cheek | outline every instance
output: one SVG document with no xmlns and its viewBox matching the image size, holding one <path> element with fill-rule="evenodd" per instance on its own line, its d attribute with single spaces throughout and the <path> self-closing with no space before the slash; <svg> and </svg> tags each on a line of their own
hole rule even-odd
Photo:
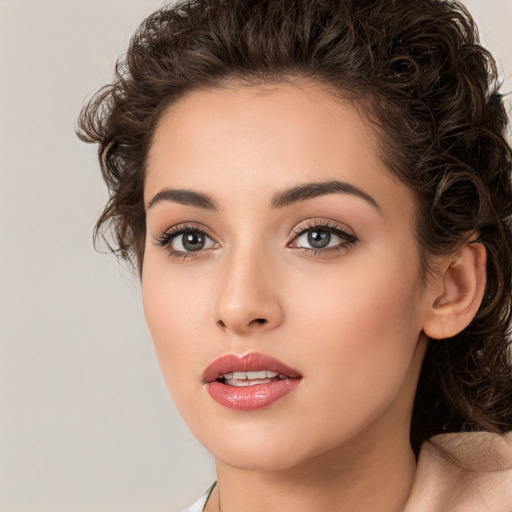
<svg viewBox="0 0 512 512">
<path fill-rule="evenodd" d="M 335 401 L 353 415 L 360 407 L 368 408 L 372 403 L 375 408 L 385 406 L 399 390 L 405 379 L 421 333 L 421 309 L 420 305 L 422 289 L 419 267 L 406 258 L 395 255 L 380 254 L 379 259 L 362 258 L 350 265 L 350 272 L 345 272 L 340 268 L 338 275 L 334 275 L 328 280 L 322 280 L 324 284 L 323 290 L 312 293 L 307 281 L 300 283 L 294 293 L 290 293 L 295 311 L 295 327 L 302 341 L 295 349 L 301 352 L 299 359 L 309 361 L 307 369 L 310 373 L 310 381 L 320 383 L 326 389 L 325 400 Z"/>
<path fill-rule="evenodd" d="M 206 337 L 203 329 L 205 318 L 211 309 L 205 302 L 208 295 L 203 282 L 200 286 L 194 279 L 185 278 L 183 273 L 170 273 L 168 268 L 163 265 L 159 268 L 148 263 L 143 276 L 142 285 L 144 313 L 162 372 L 171 393 L 175 394 L 174 388 L 179 388 L 192 381 L 191 375 L 195 381 L 200 382 L 201 378 L 197 362 L 205 357 L 206 347 L 199 345 L 196 341 L 199 334 L 203 333 L 203 343 Z M 186 374 L 187 380 L 182 379 Z"/>
</svg>

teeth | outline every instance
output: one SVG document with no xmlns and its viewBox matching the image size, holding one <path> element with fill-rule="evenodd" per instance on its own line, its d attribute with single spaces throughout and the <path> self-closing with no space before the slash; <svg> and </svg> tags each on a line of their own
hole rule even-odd
<svg viewBox="0 0 512 512">
<path fill-rule="evenodd" d="M 266 375 L 267 372 L 264 370 L 260 371 L 252 371 L 246 372 L 247 376 L 247 379 L 266 379 L 267 376 Z"/>
<path fill-rule="evenodd" d="M 265 370 L 258 371 L 250 371 L 246 372 L 240 371 L 228 373 L 219 376 L 219 379 L 223 379 L 226 384 L 233 386 L 250 386 L 260 384 L 270 383 L 275 377 L 279 376 L 280 379 L 286 379 L 286 376 L 273 371 Z"/>
<path fill-rule="evenodd" d="M 260 384 L 265 384 L 270 383 L 273 381 L 270 379 L 264 379 L 242 380 L 237 380 L 234 379 L 230 380 L 226 380 L 225 382 L 227 385 L 241 387 L 252 386 Z"/>
</svg>

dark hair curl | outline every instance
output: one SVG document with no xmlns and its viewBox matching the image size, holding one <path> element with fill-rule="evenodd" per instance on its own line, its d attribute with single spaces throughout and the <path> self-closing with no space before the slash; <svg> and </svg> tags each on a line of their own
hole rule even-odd
<svg viewBox="0 0 512 512">
<path fill-rule="evenodd" d="M 144 255 L 145 215 L 143 196 L 145 162 L 156 126 L 165 108 L 193 89 L 225 86 L 232 82 L 249 84 L 293 80 L 312 80 L 353 101 L 376 126 L 383 160 L 391 171 L 416 192 L 418 199 L 417 235 L 424 269 L 428 274 L 431 255 L 449 254 L 463 243 L 483 243 L 487 251 L 487 284 L 484 298 L 475 319 L 463 332 L 448 340 L 431 340 L 420 375 L 412 418 L 411 441 L 416 453 L 423 441 L 438 433 L 483 430 L 500 433 L 512 428 L 512 382 L 509 343 L 511 308 L 512 232 L 511 150 L 504 137 L 508 119 L 498 90 L 496 64 L 489 52 L 479 45 L 478 32 L 470 15 L 460 3 L 447 0 L 190 0 L 160 9 L 146 19 L 133 36 L 125 57 L 118 62 L 113 83 L 100 90 L 81 111 L 78 132 L 83 141 L 98 143 L 101 168 L 111 196 L 96 225 L 95 238 L 108 227 L 115 237 L 110 249 L 124 259 L 137 262 L 140 274 Z"/>
</svg>

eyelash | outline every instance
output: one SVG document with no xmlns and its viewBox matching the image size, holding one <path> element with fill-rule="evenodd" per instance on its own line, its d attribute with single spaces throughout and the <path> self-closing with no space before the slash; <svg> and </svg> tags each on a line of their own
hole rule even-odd
<svg viewBox="0 0 512 512">
<path fill-rule="evenodd" d="M 347 250 L 359 241 L 356 236 L 349 232 L 349 230 L 343 228 L 338 224 L 331 222 L 311 220 L 306 223 L 307 224 L 294 229 L 292 241 L 289 243 L 296 241 L 303 235 L 309 232 L 318 231 L 326 231 L 332 235 L 338 236 L 343 241 L 335 246 L 320 249 L 316 248 L 299 247 L 295 247 L 296 250 L 299 250 L 308 256 L 325 258 L 334 257 L 341 252 Z"/>
<path fill-rule="evenodd" d="M 292 240 L 286 245 L 288 245 L 299 239 L 303 235 L 314 230 L 321 231 L 326 231 L 333 235 L 338 236 L 342 241 L 337 246 L 323 248 L 293 247 L 292 248 L 309 256 L 316 257 L 331 257 L 335 256 L 339 253 L 348 249 L 358 242 L 357 237 L 339 225 L 331 222 L 319 221 L 310 220 L 307 224 L 294 229 Z M 194 251 L 177 251 L 171 248 L 171 243 L 181 235 L 188 233 L 192 233 L 199 234 L 211 240 L 217 248 L 219 244 L 199 225 L 189 224 L 185 225 L 178 225 L 169 229 L 155 240 L 155 245 L 166 249 L 170 257 L 184 261 L 183 260 L 200 257 L 200 254 L 211 248 Z"/>
<path fill-rule="evenodd" d="M 174 226 L 164 232 L 162 236 L 158 237 L 155 242 L 156 245 L 166 249 L 170 257 L 182 260 L 193 258 L 197 258 L 199 255 L 192 251 L 177 251 L 171 248 L 171 243 L 179 236 L 188 233 L 194 233 L 199 234 L 213 241 L 213 238 L 206 231 L 206 230 L 198 225 L 190 224 L 185 225 L 180 225 Z M 198 250 L 197 253 L 204 252 L 204 248 L 203 250 Z M 214 243 L 218 246 L 217 242 Z"/>
</svg>

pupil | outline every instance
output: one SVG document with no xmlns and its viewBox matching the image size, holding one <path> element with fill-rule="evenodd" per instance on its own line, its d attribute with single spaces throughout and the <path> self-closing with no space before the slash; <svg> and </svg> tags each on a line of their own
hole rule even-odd
<svg viewBox="0 0 512 512">
<path fill-rule="evenodd" d="M 308 241 L 312 247 L 317 248 L 322 248 L 327 247 L 329 243 L 331 238 L 331 233 L 325 230 L 316 230 L 308 232 Z"/>
<path fill-rule="evenodd" d="M 183 234 L 183 245 L 186 250 L 191 251 L 195 251 L 199 250 L 203 248 L 205 244 L 205 240 L 203 235 L 199 233 L 195 232 L 191 232 Z"/>
</svg>

